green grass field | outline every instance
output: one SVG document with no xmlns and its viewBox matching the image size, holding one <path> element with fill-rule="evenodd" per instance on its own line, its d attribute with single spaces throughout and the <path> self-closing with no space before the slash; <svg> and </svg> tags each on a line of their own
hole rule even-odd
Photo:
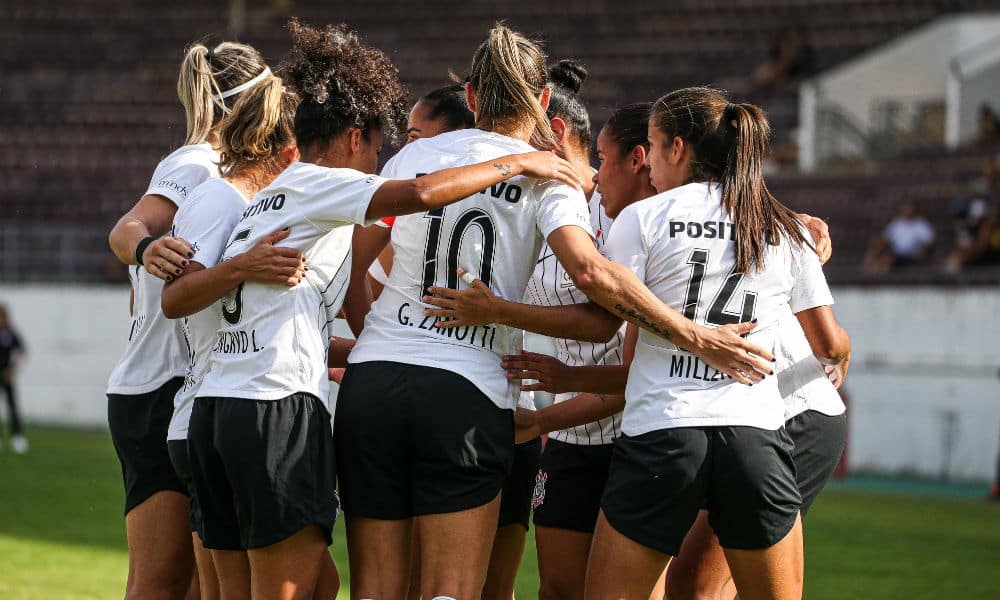
<svg viewBox="0 0 1000 600">
<path fill-rule="evenodd" d="M 896 600 L 1000 598 L 1000 504 L 979 500 L 875 493 L 835 488 L 823 494 L 811 513 L 806 532 L 806 597 L 811 600 L 856 598 Z M 31 432 L 31 453 L 21 456 L 0 452 L 0 599 L 120 599 L 124 587 L 127 563 L 123 525 L 119 467 L 107 434 L 45 429 Z M 535 598 L 538 580 L 532 544 L 530 540 L 519 579 L 518 598 Z M 340 526 L 332 553 L 345 579 L 347 563 Z"/>
</svg>

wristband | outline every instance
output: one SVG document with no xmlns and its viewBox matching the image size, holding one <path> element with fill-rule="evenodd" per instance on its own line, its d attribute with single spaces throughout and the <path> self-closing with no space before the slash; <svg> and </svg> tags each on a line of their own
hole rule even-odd
<svg viewBox="0 0 1000 600">
<path fill-rule="evenodd" d="M 139 265 L 143 265 L 143 260 L 142 258 L 145 250 L 151 243 L 157 239 L 155 236 L 148 236 L 139 242 L 136 247 L 135 252 L 136 263 Z"/>
</svg>

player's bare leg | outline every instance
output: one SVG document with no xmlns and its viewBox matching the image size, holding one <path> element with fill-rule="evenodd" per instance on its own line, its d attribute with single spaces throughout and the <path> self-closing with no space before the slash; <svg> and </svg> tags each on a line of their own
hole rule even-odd
<svg viewBox="0 0 1000 600">
<path fill-rule="evenodd" d="M 732 600 L 735 595 L 735 588 L 725 555 L 716 535 L 709 524 L 707 511 L 700 511 L 696 521 L 685 538 L 678 556 L 671 561 L 666 583 L 668 597 L 672 600 Z"/>
<path fill-rule="evenodd" d="M 500 498 L 499 493 L 493 500 L 476 508 L 450 513 L 420 516 L 415 519 L 421 540 L 422 597 L 429 599 L 439 596 L 451 597 L 457 600 L 476 600 L 481 597 L 497 527 Z"/>
<path fill-rule="evenodd" d="M 212 559 L 219 580 L 220 600 L 244 600 L 251 597 L 251 580 L 249 562 L 245 551 L 234 551 L 212 550 Z"/>
<path fill-rule="evenodd" d="M 198 582 L 198 589 L 201 600 L 219 600 L 220 594 L 218 575 L 216 571 L 210 550 L 204 548 L 199 537 L 196 533 L 192 533 L 192 540 L 194 551 L 195 560 L 197 567 L 195 574 L 195 578 Z"/>
<path fill-rule="evenodd" d="M 536 526 L 535 532 L 540 580 L 539 600 L 582 600 L 584 596 L 584 584 L 591 545 L 592 535 L 588 533 L 557 528 Z"/>
<path fill-rule="evenodd" d="M 724 551 L 738 589 L 741 600 L 801 600 L 803 585 L 803 545 L 801 521 L 799 517 L 792 529 L 783 539 L 765 550 L 734 550 L 728 549 Z"/>
<path fill-rule="evenodd" d="M 190 586 L 194 569 L 194 560 L 188 516 L 188 498 L 183 494 L 173 491 L 162 491 L 156 493 L 128 512 L 125 519 L 129 558 L 129 567 L 125 598 L 129 600 L 183 600 Z"/>
<path fill-rule="evenodd" d="M 411 530 L 413 526 L 411 519 L 385 520 L 356 517 L 346 514 L 345 519 L 350 567 L 350 591 L 352 600 L 368 598 L 379 600 L 395 600 L 405 598 L 409 584 Z"/>
<path fill-rule="evenodd" d="M 339 591 L 340 585 L 340 580 L 339 573 L 330 553 L 326 550 L 320 558 L 320 568 L 314 592 L 312 596 L 313 600 L 335 600 Z"/>
<path fill-rule="evenodd" d="M 287 539 L 266 547 L 247 551 L 251 574 L 251 599 L 256 600 L 311 600 L 320 570 L 322 554 L 328 552 L 326 537 L 318 526 L 311 525 L 304 528 Z"/>
<path fill-rule="evenodd" d="M 524 552 L 527 532 L 521 524 L 515 523 L 498 529 L 491 550 L 486 579 L 481 597 L 484 600 L 512 600 L 514 596 L 514 589 L 518 572 Z"/>
<path fill-rule="evenodd" d="M 632 541 L 614 529 L 600 511 L 598 518 L 588 564 L 584 597 L 588 600 L 647 600 L 670 560 L 670 556 L 656 551 Z"/>
<path fill-rule="evenodd" d="M 406 597 L 407 600 L 421 600 L 420 587 L 421 576 L 420 559 L 420 548 L 419 533 L 414 526 L 412 532 L 412 536 L 410 560 L 409 582 L 408 591 Z"/>
</svg>

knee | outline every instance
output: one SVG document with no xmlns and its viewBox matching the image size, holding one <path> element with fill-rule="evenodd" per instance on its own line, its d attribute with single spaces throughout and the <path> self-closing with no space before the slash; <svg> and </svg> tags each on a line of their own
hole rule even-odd
<svg viewBox="0 0 1000 600">
<path fill-rule="evenodd" d="M 699 581 L 697 577 L 671 576 L 671 571 L 668 569 L 666 581 L 666 596 L 671 600 L 721 600 L 720 596 L 721 590 L 713 589 L 704 582 Z"/>
<path fill-rule="evenodd" d="M 191 586 L 191 576 L 185 577 L 175 573 L 162 573 L 158 574 L 152 574 L 138 581 L 128 589 L 125 600 L 184 600 Z"/>
</svg>

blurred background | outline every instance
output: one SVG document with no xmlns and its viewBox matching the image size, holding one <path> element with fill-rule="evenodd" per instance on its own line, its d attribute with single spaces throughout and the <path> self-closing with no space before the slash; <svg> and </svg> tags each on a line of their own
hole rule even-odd
<svg viewBox="0 0 1000 600">
<path fill-rule="evenodd" d="M 775 130 L 767 182 L 777 198 L 795 209 L 828 220 L 835 256 L 825 269 L 837 300 L 835 311 L 855 341 L 852 370 L 844 390 L 849 402 L 850 434 L 842 475 L 853 476 L 842 487 L 888 488 L 905 494 L 986 497 L 1000 467 L 1000 3 L 994 0 L 682 0 L 669 1 L 405 0 L 171 0 L 0 0 L 0 299 L 28 353 L 16 380 L 29 436 L 58 448 L 67 442 L 55 427 L 106 429 L 105 382 L 129 334 L 127 273 L 107 247 L 107 232 L 145 189 L 154 165 L 184 140 L 184 119 L 175 94 L 176 73 L 187 42 L 238 38 L 260 48 L 273 66 L 290 47 L 285 23 L 292 14 L 314 24 L 344 21 L 389 54 L 415 97 L 446 82 L 449 70 L 462 74 L 491 24 L 500 18 L 544 43 L 551 59 L 578 58 L 591 72 L 581 94 L 597 129 L 615 107 L 689 85 L 712 84 L 765 108 Z M 37 478 L 37 466 L 16 465 L 8 454 L 0 459 L 0 477 Z M 987 527 L 997 531 L 1000 512 L 990 509 Z M 0 489 L 0 513 L 13 489 Z M 989 552 L 1000 553 L 1000 540 L 990 539 Z"/>
</svg>

